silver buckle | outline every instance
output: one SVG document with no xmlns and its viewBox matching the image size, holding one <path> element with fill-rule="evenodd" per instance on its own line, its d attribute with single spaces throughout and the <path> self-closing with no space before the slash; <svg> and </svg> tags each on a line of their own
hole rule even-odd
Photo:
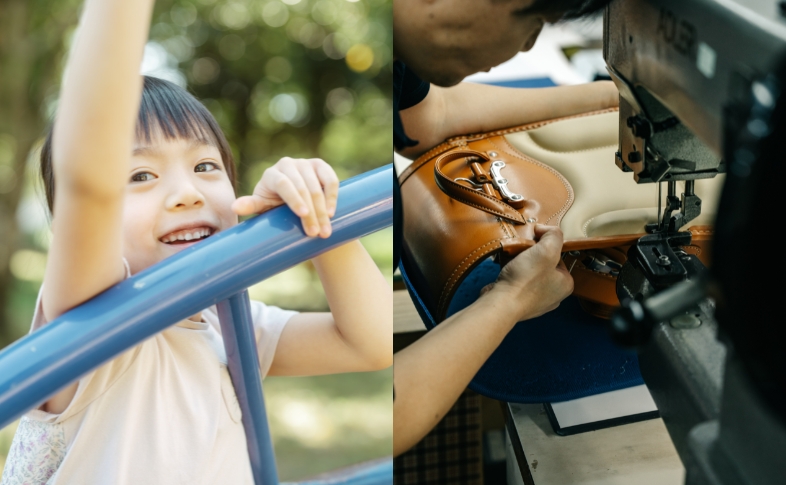
<svg viewBox="0 0 786 485">
<path fill-rule="evenodd" d="M 502 196 L 504 198 L 510 201 L 518 202 L 523 200 L 523 196 L 510 191 L 507 186 L 508 181 L 501 175 L 501 170 L 507 166 L 502 160 L 495 160 L 491 165 L 490 170 L 492 177 L 492 183 Z"/>
</svg>

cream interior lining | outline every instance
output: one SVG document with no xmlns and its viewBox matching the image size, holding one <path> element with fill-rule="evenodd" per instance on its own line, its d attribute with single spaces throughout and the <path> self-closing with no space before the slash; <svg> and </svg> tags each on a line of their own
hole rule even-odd
<svg viewBox="0 0 786 485">
<path fill-rule="evenodd" d="M 560 121 L 532 130 L 504 135 L 508 142 L 522 153 L 548 165 L 561 172 L 573 187 L 575 198 L 572 206 L 562 220 L 561 227 L 566 239 L 577 239 L 588 237 L 643 233 L 645 223 L 657 221 L 657 184 L 636 184 L 631 173 L 622 172 L 615 164 L 615 154 L 618 144 L 618 112 L 611 112 Z M 702 214 L 686 226 L 713 224 L 724 176 L 720 175 L 712 179 L 697 180 L 695 191 L 702 200 Z M 678 182 L 678 196 L 683 191 L 684 183 Z M 667 184 L 663 184 L 663 197 L 665 202 Z"/>
</svg>

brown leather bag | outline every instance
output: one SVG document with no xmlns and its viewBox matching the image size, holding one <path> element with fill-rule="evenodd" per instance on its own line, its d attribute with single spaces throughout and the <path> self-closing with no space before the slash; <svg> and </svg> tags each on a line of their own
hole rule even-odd
<svg viewBox="0 0 786 485">
<path fill-rule="evenodd" d="M 433 300 L 436 321 L 443 320 L 456 289 L 473 268 L 491 256 L 503 264 L 534 244 L 534 225 L 538 223 L 560 226 L 565 236 L 564 259 L 574 277 L 574 294 L 579 296 L 585 309 L 599 316 L 607 316 L 618 303 L 615 290 L 615 268 L 625 261 L 626 248 L 644 234 L 644 224 L 658 221 L 656 185 L 637 185 L 630 174 L 615 167 L 614 156 L 618 143 L 618 116 L 616 108 L 484 133 L 451 138 L 415 160 L 400 176 L 404 221 L 403 235 L 406 258 L 417 267 Z M 708 264 L 707 248 L 722 180 L 722 176 L 696 182 L 696 192 L 704 201 L 702 215 L 690 223 L 694 238 L 688 252 L 696 254 Z"/>
</svg>

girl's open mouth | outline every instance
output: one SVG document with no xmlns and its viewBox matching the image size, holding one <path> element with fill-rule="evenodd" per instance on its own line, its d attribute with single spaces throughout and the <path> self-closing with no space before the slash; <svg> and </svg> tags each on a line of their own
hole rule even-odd
<svg viewBox="0 0 786 485">
<path fill-rule="evenodd" d="M 175 245 L 185 244 L 197 242 L 206 238 L 213 234 L 215 231 L 214 229 L 206 226 L 202 226 L 174 231 L 160 238 L 160 241 L 166 244 Z"/>
</svg>

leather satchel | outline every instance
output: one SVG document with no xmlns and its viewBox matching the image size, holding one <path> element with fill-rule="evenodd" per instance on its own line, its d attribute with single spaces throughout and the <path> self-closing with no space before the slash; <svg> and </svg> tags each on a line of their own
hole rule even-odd
<svg viewBox="0 0 786 485">
<path fill-rule="evenodd" d="M 534 224 L 560 225 L 565 237 L 563 259 L 574 278 L 574 294 L 579 297 L 585 310 L 607 318 L 618 303 L 615 289 L 616 275 L 626 259 L 627 247 L 645 234 L 644 225 L 658 221 L 658 184 L 636 184 L 631 173 L 625 173 L 615 165 L 615 155 L 618 145 L 619 116 L 615 108 L 479 134 L 454 137 L 425 153 L 404 170 L 399 177 L 404 215 L 404 259 L 410 268 L 414 265 L 428 295 L 436 322 L 446 319 L 449 305 L 459 285 L 481 262 L 493 257 L 501 266 L 534 244 Z M 703 201 L 701 215 L 682 228 L 693 233 L 691 245 L 682 249 L 696 255 L 707 265 L 715 210 L 724 176 L 696 181 L 695 192 Z"/>
</svg>

